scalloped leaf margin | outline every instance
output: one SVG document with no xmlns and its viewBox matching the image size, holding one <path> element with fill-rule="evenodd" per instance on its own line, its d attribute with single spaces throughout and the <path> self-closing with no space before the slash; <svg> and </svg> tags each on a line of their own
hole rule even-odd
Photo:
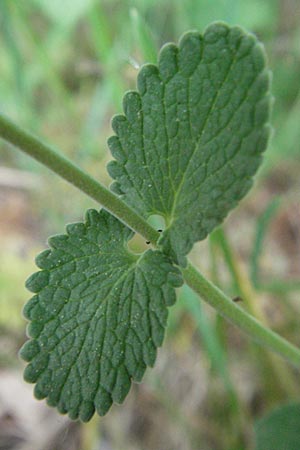
<svg viewBox="0 0 300 450">
<path fill-rule="evenodd" d="M 182 285 L 181 274 L 168 257 L 159 251 L 148 250 L 139 256 L 128 251 L 127 242 L 133 235 L 132 231 L 104 210 L 99 213 L 94 210 L 88 210 L 85 223 L 67 225 L 67 234 L 55 236 L 49 239 L 49 249 L 37 256 L 36 263 L 42 270 L 32 275 L 27 282 L 27 288 L 35 294 L 24 307 L 24 315 L 29 320 L 28 335 L 32 338 L 25 343 L 20 352 L 22 358 L 29 362 L 24 373 L 25 380 L 35 384 L 35 396 L 39 399 L 46 398 L 49 406 L 56 406 L 61 413 L 68 413 L 71 419 L 89 420 L 96 411 L 103 416 L 113 403 L 122 403 L 127 394 L 133 381 L 140 381 L 147 366 L 154 366 L 157 348 L 162 344 L 168 313 L 167 308 L 175 302 L 175 287 Z"/>
<path fill-rule="evenodd" d="M 222 23 L 215 23 L 208 27 L 202 36 L 199 32 L 186 32 L 177 45 L 171 43 L 162 47 L 157 65 L 145 64 L 138 73 L 137 92 L 131 91 L 126 94 L 123 101 L 124 114 L 113 117 L 112 125 L 115 135 L 107 140 L 114 160 L 108 164 L 108 170 L 115 182 L 110 187 L 147 219 L 152 215 L 160 215 L 165 219 L 166 227 L 159 242 L 163 249 L 176 263 L 186 266 L 186 256 L 196 241 L 204 239 L 226 216 L 246 194 L 252 185 L 252 179 L 262 160 L 262 154 L 267 146 L 270 129 L 268 122 L 270 113 L 270 74 L 266 67 L 264 49 L 255 36 L 237 27 L 231 27 Z"/>
</svg>

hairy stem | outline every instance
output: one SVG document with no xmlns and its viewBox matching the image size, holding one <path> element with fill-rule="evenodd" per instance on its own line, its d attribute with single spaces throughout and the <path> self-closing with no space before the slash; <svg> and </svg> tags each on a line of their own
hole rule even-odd
<svg viewBox="0 0 300 450">
<path fill-rule="evenodd" d="M 41 163 L 45 166 L 101 204 L 107 210 L 135 231 L 139 232 L 147 240 L 154 243 L 158 240 L 160 234 L 155 230 L 132 209 L 123 202 L 114 194 L 90 176 L 69 160 L 35 136 L 19 127 L 2 115 L 0 115 L 0 136 L 4 139 L 17 147 L 21 150 Z"/>
<path fill-rule="evenodd" d="M 238 264 L 238 257 L 234 252 L 228 240 L 223 228 L 220 227 L 213 232 L 212 237 L 223 253 L 224 259 L 231 275 L 236 293 L 240 295 L 246 308 L 250 314 L 256 318 L 265 326 L 269 327 L 268 319 L 260 305 L 260 303 L 256 297 L 257 295 L 253 288 L 247 275 L 240 264 Z M 274 355 L 267 352 L 263 348 L 259 348 L 259 352 L 256 356 L 260 358 L 260 364 L 269 375 L 268 380 L 268 387 L 272 393 L 272 385 L 277 387 L 274 391 L 288 394 L 290 398 L 295 398 L 299 392 L 298 384 L 293 375 L 294 375 L 282 360 L 278 360 Z"/>
<path fill-rule="evenodd" d="M 300 353 L 299 349 L 268 328 L 264 327 L 259 321 L 242 309 L 219 289 L 204 277 L 193 265 L 189 264 L 187 268 L 183 270 L 183 276 L 186 283 L 204 300 L 213 307 L 223 316 L 227 318 L 231 322 L 239 327 L 256 341 L 271 349 L 279 354 L 296 366 L 300 366 Z"/>
<path fill-rule="evenodd" d="M 104 208 L 156 246 L 160 234 L 132 209 L 124 203 L 114 194 L 71 162 L 42 141 L 13 123 L 8 119 L 0 115 L 0 136 L 4 139 L 35 159 L 100 203 Z M 189 264 L 187 268 L 182 271 L 185 282 L 204 300 L 212 306 L 222 315 L 245 332 L 252 338 L 279 354 L 295 366 L 300 366 L 300 350 L 263 325 L 237 305 L 219 289 L 205 278 L 196 268 Z"/>
</svg>

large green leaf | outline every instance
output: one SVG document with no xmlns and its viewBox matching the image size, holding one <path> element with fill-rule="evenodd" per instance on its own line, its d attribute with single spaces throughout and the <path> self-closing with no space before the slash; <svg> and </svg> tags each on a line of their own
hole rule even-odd
<svg viewBox="0 0 300 450">
<path fill-rule="evenodd" d="M 123 401 L 133 380 L 140 381 L 147 365 L 152 366 L 155 360 L 157 347 L 162 344 L 167 317 L 167 307 L 175 302 L 174 286 L 181 285 L 180 273 L 171 263 L 168 257 L 160 252 L 149 250 L 141 255 L 132 254 L 126 246 L 133 233 L 107 212 L 90 210 L 87 214 L 85 223 L 78 223 L 67 226 L 67 234 L 49 238 L 50 249 L 38 255 L 36 262 L 42 270 L 32 275 L 27 282 L 28 289 L 35 293 L 24 309 L 25 316 L 30 322 L 28 332 L 32 339 L 25 344 L 21 351 L 21 356 L 30 363 L 25 370 L 25 380 L 35 383 L 35 395 L 39 398 L 47 398 L 49 405 L 57 406 L 60 412 L 69 414 L 72 419 L 79 417 L 84 421 L 89 420 L 95 410 L 101 415 L 106 413 L 113 401 L 119 403 Z"/>
<path fill-rule="evenodd" d="M 269 90 L 269 73 L 265 68 L 264 49 L 254 36 L 237 27 L 231 28 L 225 24 L 217 23 L 208 27 L 203 36 L 196 32 L 188 32 L 181 39 L 178 46 L 171 44 L 165 45 L 160 52 L 158 66 L 149 64 L 142 67 L 138 76 L 138 92 L 128 92 L 124 98 L 124 115 L 115 116 L 112 123 L 113 129 L 116 134 L 109 139 L 108 143 L 115 161 L 109 162 L 108 171 L 115 180 L 111 188 L 119 194 L 142 215 L 147 218 L 154 214 L 162 215 L 167 223 L 160 242 L 166 252 L 178 263 L 185 265 L 185 255 L 191 250 L 193 243 L 204 238 L 219 224 L 250 188 L 253 176 L 261 161 L 261 156 L 267 145 L 269 130 L 268 124 L 270 99 Z"/>
<path fill-rule="evenodd" d="M 255 426 L 256 440 L 256 450 L 300 450 L 300 404 L 292 404 L 286 405 L 272 412 L 257 422 Z"/>
</svg>

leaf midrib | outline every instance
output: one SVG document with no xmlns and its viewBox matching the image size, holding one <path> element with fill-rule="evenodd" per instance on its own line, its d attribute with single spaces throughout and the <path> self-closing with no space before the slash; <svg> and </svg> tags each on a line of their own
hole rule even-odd
<svg viewBox="0 0 300 450">
<path fill-rule="evenodd" d="M 180 197 L 181 192 L 186 180 L 186 176 L 192 160 L 198 149 L 198 146 L 202 138 L 204 132 L 211 113 L 215 105 L 219 98 L 222 89 L 228 78 L 231 73 L 234 66 L 237 61 L 237 56 L 241 43 L 243 39 L 243 36 L 241 36 L 234 56 L 229 66 L 227 73 L 222 82 L 219 88 L 216 93 L 212 103 L 209 109 L 198 137 L 194 144 L 194 148 L 187 164 L 185 168 L 182 172 L 182 178 L 175 192 L 172 209 L 170 215 L 171 218 L 169 228 L 176 217 L 175 214 L 179 197 Z M 204 179 L 198 187 L 202 185 L 205 180 Z M 197 67 L 202 63 L 200 61 Z"/>
<path fill-rule="evenodd" d="M 111 288 L 105 298 L 101 302 L 96 310 L 95 315 L 98 311 L 100 306 L 106 305 L 107 306 L 109 298 L 113 289 L 117 287 L 130 272 L 130 271 L 134 269 L 132 264 L 117 281 Z M 69 377 L 74 366 L 74 362 L 72 362 L 69 369 L 66 373 L 66 377 L 61 387 L 58 397 L 58 404 L 61 399 L 62 392 L 69 379 Z M 86 340 L 88 335 L 89 327 L 86 327 L 86 331 L 79 352 L 76 356 L 76 360 L 79 359 L 85 346 Z M 58 343 L 48 350 L 48 353 L 53 352 L 70 333 L 74 332 L 78 327 L 75 327 L 67 333 L 64 337 L 60 339 Z M 98 353 L 102 355 L 103 345 L 105 338 L 107 328 L 108 328 L 106 323 L 104 335 L 102 341 L 101 348 Z M 106 311 L 102 314 L 105 318 L 105 322 L 107 316 Z M 62 324 L 60 323 L 54 331 L 54 334 L 57 329 Z M 97 390 L 99 389 L 100 384 L 98 379 Z M 59 313 L 63 310 L 65 305 L 64 304 Z M 112 394 L 105 389 L 110 396 Z M 80 398 L 83 398 L 82 394 Z M 100 386 L 104 389 L 102 385 Z"/>
</svg>

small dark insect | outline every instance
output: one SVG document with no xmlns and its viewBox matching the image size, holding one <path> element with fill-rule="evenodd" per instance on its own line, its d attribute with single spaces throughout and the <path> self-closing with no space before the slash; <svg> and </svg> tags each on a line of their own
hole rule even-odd
<svg viewBox="0 0 300 450">
<path fill-rule="evenodd" d="M 239 302 L 244 300 L 239 296 L 235 297 L 231 300 L 234 302 Z"/>
<path fill-rule="evenodd" d="M 161 233 L 162 232 L 164 231 L 161 229 L 156 230 Z M 150 241 L 146 241 L 146 244 L 149 245 L 150 243 Z"/>
</svg>

